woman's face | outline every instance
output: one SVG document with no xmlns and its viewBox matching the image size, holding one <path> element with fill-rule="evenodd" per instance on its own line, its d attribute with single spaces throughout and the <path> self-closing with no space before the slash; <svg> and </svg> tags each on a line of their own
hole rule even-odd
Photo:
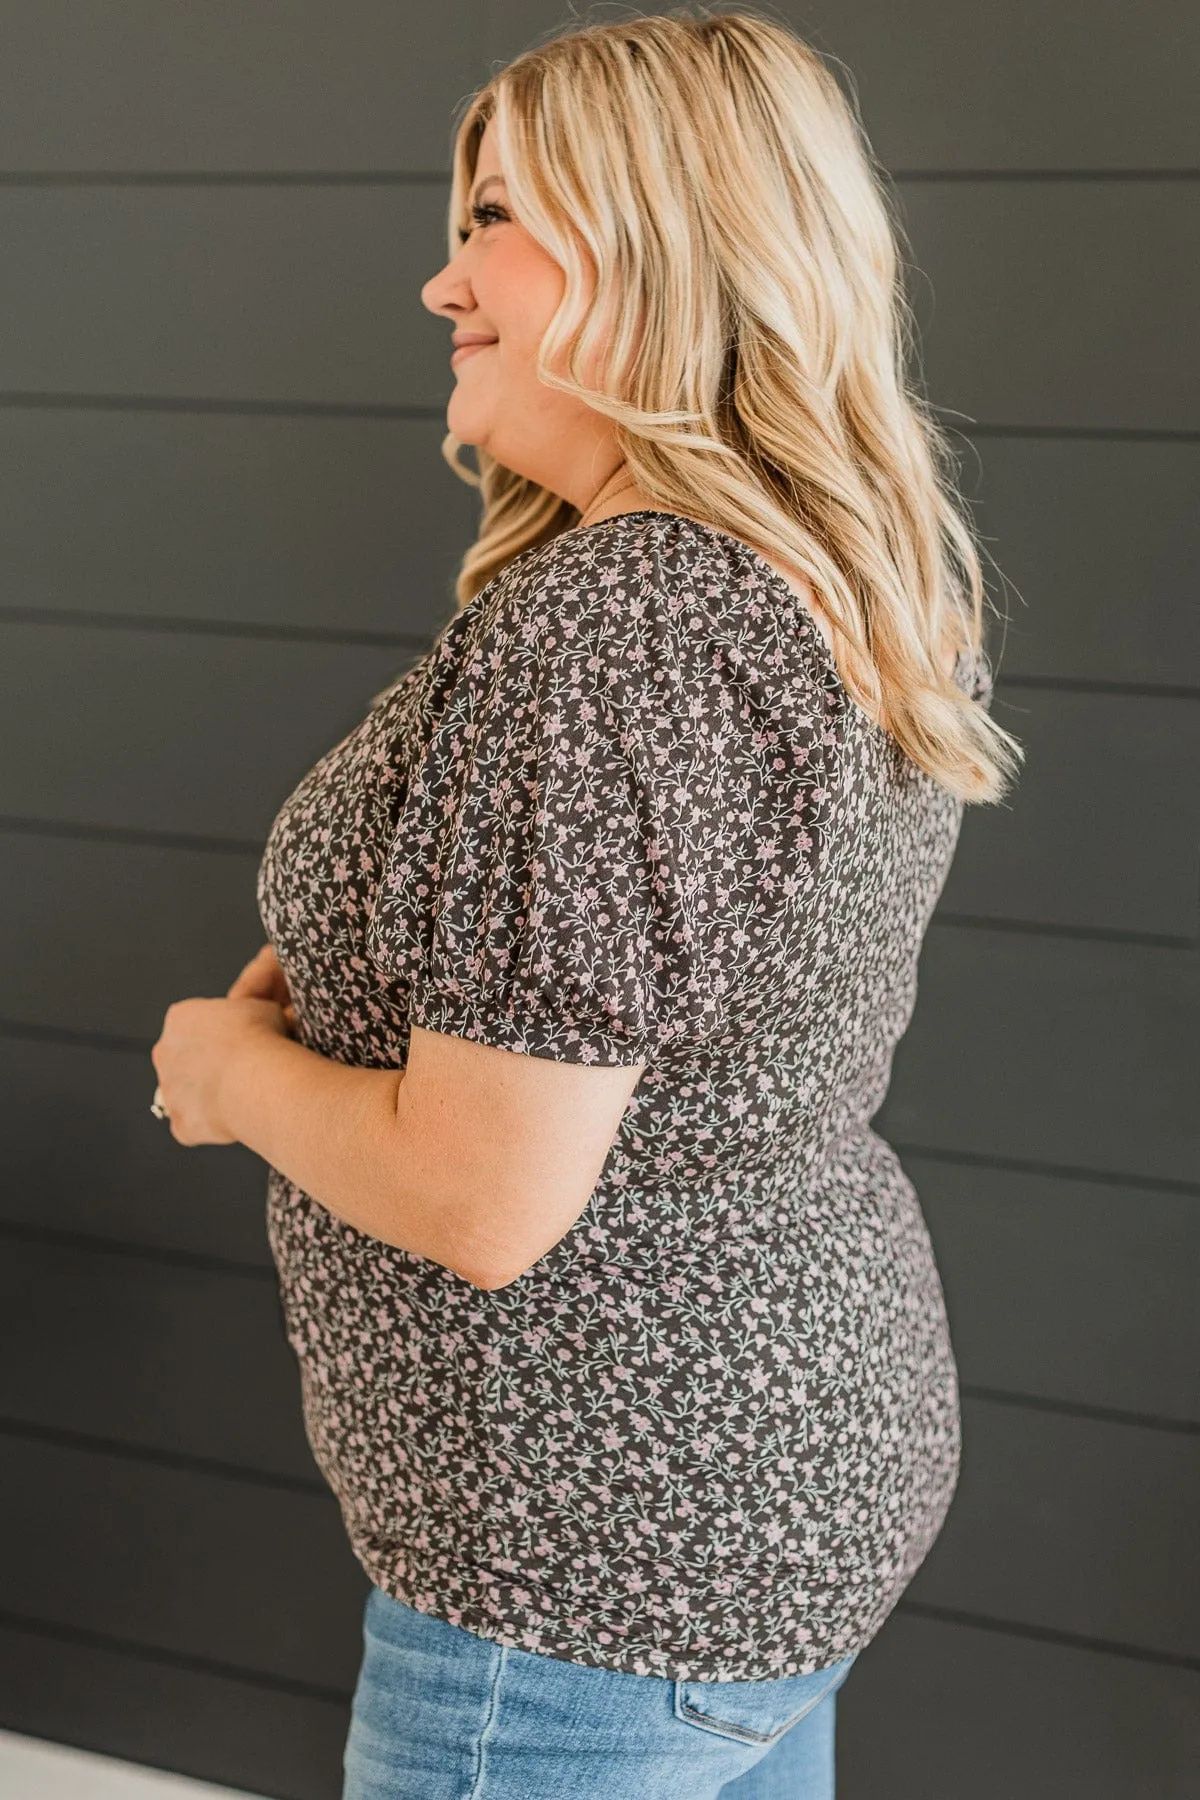
<svg viewBox="0 0 1200 1800">
<path fill-rule="evenodd" d="M 451 261 L 420 290 L 424 306 L 452 322 L 455 334 L 489 340 L 481 347 L 466 349 L 452 364 L 455 383 L 447 408 L 447 427 L 463 443 L 483 449 L 504 467 L 541 485 L 582 510 L 619 462 L 610 423 L 588 406 L 541 383 L 536 372 L 537 349 L 566 287 L 564 272 L 511 214 L 502 171 L 496 157 L 494 126 L 489 122 L 482 137 L 469 205 L 477 209 L 469 220 L 469 235 Z"/>
</svg>

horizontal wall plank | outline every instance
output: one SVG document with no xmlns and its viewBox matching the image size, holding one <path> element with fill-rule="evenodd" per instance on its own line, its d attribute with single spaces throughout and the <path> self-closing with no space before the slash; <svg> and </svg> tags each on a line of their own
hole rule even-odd
<svg viewBox="0 0 1200 1800">
<path fill-rule="evenodd" d="M 78 1642 L 0 1623 L 0 1725 L 15 1731 L 280 1800 L 340 1800 L 342 1752 L 349 1723 L 349 1703 L 252 1684 L 218 1672 L 183 1667 L 98 1642 Z"/>
<path fill-rule="evenodd" d="M 891 1091 L 875 1122 L 886 1137 L 910 1145 L 1194 1182 L 1197 1158 L 1195 1035 L 1200 959 L 1194 952 L 941 925 L 934 921 L 921 958 L 915 1014 L 896 1055 Z M 170 1001 L 193 994 L 222 994 L 263 938 L 254 894 L 257 859 L 82 840 L 13 836 L 7 852 L 0 924 L 11 952 L 0 971 L 0 1014 L 43 1025 L 154 1038 Z M 43 967 L 36 948 L 50 941 L 56 958 Z"/>
<path fill-rule="evenodd" d="M 10 1435 L 0 1445 L 6 1472 L 0 1508 L 7 1541 L 23 1545 L 3 1574 L 0 1610 L 276 1675 L 339 1687 L 351 1681 L 362 1585 L 332 1499 Z M 910 1600 L 1170 1656 L 1196 1654 L 1194 1491 L 1200 1448 L 1187 1436 L 967 1400 L 963 1474 L 947 1525 L 909 1590 Z"/>
<path fill-rule="evenodd" d="M 444 407 L 452 386 L 447 323 L 420 304 L 421 287 L 445 264 L 446 192 L 441 185 L 395 187 L 0 188 L 0 232 L 8 248 L 8 280 L 0 301 L 0 390 L 38 393 Z M 914 298 L 926 342 L 925 366 L 931 398 L 975 421 L 1017 426 L 1200 429 L 1200 384 L 1188 358 L 1200 225 L 1200 188 L 1181 182 L 998 183 L 929 181 L 906 188 L 906 221 L 916 268 Z"/>
<path fill-rule="evenodd" d="M 1088 1405 L 1176 1418 L 1199 1417 L 1197 1387 L 1197 1201 L 1191 1196 L 952 1163 L 908 1153 L 903 1158 L 929 1221 L 944 1282 L 962 1376 L 967 1383 Z M 147 1110 L 153 1073 L 135 1053 L 0 1038 L 0 1085 L 10 1101 L 0 1112 L 0 1222 L 272 1268 L 265 1232 L 266 1165 L 242 1146 L 180 1147 Z"/>
<path fill-rule="evenodd" d="M 41 610 L 410 634 L 425 639 L 454 608 L 451 580 L 478 523 L 477 494 L 446 471 L 439 452 L 445 424 L 437 420 L 303 417 L 12 407 L 0 411 L 0 440 L 8 501 L 0 569 L 6 604 Z M 1007 589 L 985 557 L 985 572 L 1006 622 L 988 620 L 1001 676 L 1200 686 L 1200 610 L 1191 602 L 1195 568 L 1200 561 L 1200 444 L 995 438 L 963 445 L 962 483 L 989 554 L 1009 583 Z"/>
<path fill-rule="evenodd" d="M 1200 561 L 1200 443 L 995 437 L 959 447 L 963 458 L 960 480 L 984 543 L 984 574 L 1002 618 L 987 621 L 1000 678 L 1026 677 L 1200 688 L 1200 612 L 1193 595 Z M 970 428 L 951 420 L 959 434 L 969 439 Z"/>
<path fill-rule="evenodd" d="M 0 1017 L 80 1033 L 107 1033 L 153 1041 L 160 1033 L 166 1008 L 178 998 L 222 995 L 264 940 L 256 899 L 257 854 L 226 854 L 77 839 L 7 835 L 0 875 L 0 929 L 9 952 L 0 966 Z"/>
<path fill-rule="evenodd" d="M 97 1238 L 269 1268 L 271 1264 L 265 1226 L 267 1164 L 240 1144 L 181 1147 L 149 1109 L 155 1083 L 154 1067 L 142 1053 L 0 1035 L 0 1168 L 0 1224 Z"/>
<path fill-rule="evenodd" d="M 876 153 L 889 168 L 1025 170 L 1195 167 L 1200 158 L 1192 72 L 1200 59 L 1196 16 L 1185 0 L 1156 0 L 1152 28 L 1137 30 L 1128 12 L 1102 1 L 1049 9 L 1027 0 L 971 14 L 967 29 L 961 10 L 943 0 L 919 0 L 899 10 L 883 0 L 788 0 L 770 12 L 790 21 L 801 36 L 834 61 L 833 72 L 846 82 L 846 64 Z M 557 0 L 506 0 L 489 8 L 488 57 L 506 60 L 568 18 Z M 1087 70 L 1087 80 L 1069 79 L 1074 70 Z M 638 11 L 668 10 L 652 3 Z"/>
<path fill-rule="evenodd" d="M 373 697 L 420 654 L 389 649 L 0 622 L 0 813 L 71 823 L 264 841 L 275 812 L 301 776 L 366 715 Z M 1019 785 L 1002 808 L 969 808 L 940 910 L 985 917 L 1183 937 L 1197 934 L 1200 885 L 1200 787 L 1189 777 L 1200 764 L 1200 703 L 1188 700 L 1021 690 L 997 696 L 993 713 L 1025 744 L 1026 761 Z"/>
<path fill-rule="evenodd" d="M 924 1159 L 908 1158 L 930 1226 L 944 1283 L 963 1384 L 1180 1421 L 1200 1419 L 1197 1290 L 1200 1260 L 1194 1200 L 991 1170 L 958 1170 Z M 168 1265 L 73 1242 L 8 1242 L 0 1266 L 0 1418 L 300 1479 L 320 1480 L 303 1434 L 296 1367 L 283 1335 L 275 1283 L 270 1275 Z M 975 1429 L 986 1430 L 994 1414 L 987 1409 Z"/>
<path fill-rule="evenodd" d="M 964 1407 L 965 1448 L 962 1480 L 946 1528 L 913 1589 L 913 1597 L 972 1612 L 1178 1655 L 1196 1655 L 1191 1517 L 1200 1446 L 1179 1434 L 967 1398 Z M 0 1382 L 0 1415 L 62 1431 L 87 1431 L 146 1448 L 231 1462 L 252 1470 L 317 1478 L 299 1429 L 296 1373 L 280 1332 L 274 1290 L 264 1282 L 234 1275 L 140 1266 L 132 1260 L 65 1246 L 9 1246 L 0 1298 L 8 1339 Z"/>
<path fill-rule="evenodd" d="M 376 0 L 344 0 L 334 20 L 319 0 L 290 0 L 286 7 L 247 8 L 233 0 L 210 0 L 201 13 L 166 11 L 142 0 L 99 8 L 19 6 L 9 22 L 0 92 L 0 168 L 82 170 L 294 170 L 433 169 L 449 162 L 449 117 L 462 92 L 478 81 L 478 0 L 455 0 L 437 11 L 393 7 Z"/>
<path fill-rule="evenodd" d="M 445 420 L 244 414 L 11 406 L 0 411 L 0 457 L 5 469 L 6 518 L 0 545 L 0 577 L 5 605 L 40 610 L 310 628 L 331 632 L 374 631 L 424 638 L 454 610 L 453 581 L 461 555 L 477 534 L 478 495 L 448 470 L 440 455 Z"/>
<path fill-rule="evenodd" d="M 838 1795 L 848 1800 L 1014 1800 L 1015 1795 L 1047 1800 L 1192 1800 L 1200 1751 L 1200 1676 L 1191 1671 L 897 1613 L 862 1654 L 838 1696 Z"/>
<path fill-rule="evenodd" d="M 1200 1544 L 1195 1529 L 1196 1492 L 1200 1476 L 1200 1440 L 1187 1434 L 1058 1414 L 974 1398 L 963 1402 L 964 1449 L 960 1484 L 941 1535 L 908 1591 L 911 1600 L 1004 1621 L 1101 1640 L 1145 1651 L 1200 1660 Z"/>
<path fill-rule="evenodd" d="M 213 1461 L 318 1484 L 321 1479 L 304 1437 L 297 1366 L 285 1339 L 275 1282 L 257 1275 L 172 1266 L 71 1244 L 7 1243 L 0 1264 L 0 1419 Z"/>
<path fill-rule="evenodd" d="M 206 11 L 204 28 L 133 3 L 100 11 L 23 8 L 11 33 L 0 110 L 0 166 L 10 169 L 180 170 L 434 168 L 448 160 L 450 118 L 461 94 L 483 79 L 494 57 L 506 60 L 547 31 L 571 23 L 562 8 L 545 0 L 514 0 L 481 9 L 488 28 L 485 57 L 479 50 L 480 7 L 461 3 L 447 16 L 400 12 L 378 0 L 347 0 L 333 33 L 325 9 L 303 3 L 277 15 L 223 3 Z M 969 33 L 946 0 L 927 0 L 899 15 L 877 0 L 780 8 L 809 39 L 850 66 L 877 153 L 893 166 L 948 168 L 1194 167 L 1200 155 L 1187 75 L 1199 56 L 1194 13 L 1180 0 L 1159 0 L 1153 30 L 1137 31 L 1121 8 L 1092 4 L 1049 14 L 1029 0 L 973 21 Z M 1068 68 L 1087 68 L 1087 82 L 1064 83 Z"/>
<path fill-rule="evenodd" d="M 934 920 L 922 951 L 915 1013 L 896 1053 L 889 1093 L 873 1124 L 889 1140 L 918 1147 L 1195 1184 L 1200 1161 L 1195 1022 L 1200 998 L 1200 956 L 1191 951 L 943 925 Z"/>
<path fill-rule="evenodd" d="M 997 693 L 992 716 L 1021 741 L 1027 755 L 1018 783 L 1001 807 L 967 807 L 958 850 L 938 905 L 943 913 L 1195 939 L 1200 929 L 1200 700 L 1016 689 Z"/>
<path fill-rule="evenodd" d="M 932 1237 L 945 1292 L 960 1373 L 963 1383 L 1041 1398 L 1183 1421 L 1200 1421 L 1200 1196 L 946 1162 L 909 1152 L 902 1161 L 917 1189 Z"/>
<path fill-rule="evenodd" d="M 972 14 L 966 30 L 962 12 L 946 0 L 922 0 L 899 11 L 884 0 L 807 0 L 784 7 L 802 34 L 819 28 L 819 43 L 848 65 L 861 99 L 864 118 L 877 155 L 891 168 L 1032 170 L 1195 167 L 1200 160 L 1200 132 L 1180 59 L 1195 68 L 1200 49 L 1196 18 L 1184 0 L 1156 0 L 1152 29 L 1137 30 L 1128 13 L 1103 1 L 1051 8 L 1026 0 Z M 1072 81 L 1069 71 L 1087 70 L 1087 80 Z"/>
<path fill-rule="evenodd" d="M 1200 1676 L 1186 1671 L 898 1613 L 864 1652 L 839 1697 L 839 1792 L 848 1800 L 876 1800 L 883 1787 L 891 1800 L 1010 1800 L 1017 1793 L 1072 1800 L 1192 1800 L 1200 1740 Z M 0 1626 L 0 1722 L 9 1727 L 216 1782 L 235 1783 L 284 1800 L 336 1800 L 341 1790 L 340 1760 L 349 1718 L 349 1705 L 280 1693 L 92 1644 L 73 1643 Z"/>
<path fill-rule="evenodd" d="M 349 1548 L 332 1498 L 259 1486 L 237 1479 L 11 1437 L 0 1441 L 0 1523 L 5 1543 L 20 1546 L 20 1554 L 6 1557 L 0 1577 L 0 1612 L 243 1670 L 314 1685 L 341 1694 L 352 1690 L 361 1653 L 361 1607 L 369 1586 Z"/>
<path fill-rule="evenodd" d="M 444 407 L 455 378 L 449 368 L 450 323 L 422 306 L 420 288 L 445 264 L 447 189 L 442 183 L 395 186 L 0 187 L 0 237 L 6 245 L 6 280 L 0 292 L 0 390 L 70 395 L 380 406 L 403 404 Z"/>
<path fill-rule="evenodd" d="M 918 271 L 910 284 L 932 402 L 966 416 L 948 418 L 951 425 L 989 424 L 1056 429 L 1200 430 L 1200 361 L 1195 354 L 1194 297 L 1200 278 L 1200 182 L 1110 181 L 1075 183 L 919 182 L 904 189 L 905 221 Z"/>
<path fill-rule="evenodd" d="M 417 652 L 370 646 L 257 640 L 71 626 L 0 623 L 0 812 L 70 823 L 213 836 L 263 843 L 279 807 L 310 767 L 364 719 L 374 696 L 417 659 Z"/>
</svg>

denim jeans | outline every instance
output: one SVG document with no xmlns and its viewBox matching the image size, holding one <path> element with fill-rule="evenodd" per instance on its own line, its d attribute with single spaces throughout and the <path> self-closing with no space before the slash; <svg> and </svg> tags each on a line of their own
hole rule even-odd
<svg viewBox="0 0 1200 1800">
<path fill-rule="evenodd" d="M 343 1800 L 718 1800 L 834 1800 L 834 1693 L 848 1675 L 854 1656 L 809 1675 L 756 1681 L 696 1682 L 610 1671 L 503 1646 L 419 1612 L 372 1588 L 364 1612 L 364 1652 L 345 1751 Z"/>
</svg>

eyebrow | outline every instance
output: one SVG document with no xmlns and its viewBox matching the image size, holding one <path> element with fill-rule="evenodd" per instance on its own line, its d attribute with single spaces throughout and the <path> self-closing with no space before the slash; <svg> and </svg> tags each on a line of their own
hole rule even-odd
<svg viewBox="0 0 1200 1800">
<path fill-rule="evenodd" d="M 477 184 L 471 197 L 472 205 L 477 202 L 482 191 L 495 182 L 504 182 L 504 177 L 500 175 L 492 175 L 483 179 Z"/>
</svg>

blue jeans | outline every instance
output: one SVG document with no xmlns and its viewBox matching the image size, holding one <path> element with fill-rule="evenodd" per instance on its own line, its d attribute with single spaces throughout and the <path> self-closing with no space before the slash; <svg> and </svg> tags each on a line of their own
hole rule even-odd
<svg viewBox="0 0 1200 1800">
<path fill-rule="evenodd" d="M 834 1800 L 834 1693 L 848 1675 L 854 1656 L 810 1675 L 756 1681 L 696 1682 L 610 1671 L 503 1646 L 419 1612 L 372 1588 L 364 1612 L 364 1652 L 345 1751 L 343 1800 L 718 1800 Z"/>
</svg>

